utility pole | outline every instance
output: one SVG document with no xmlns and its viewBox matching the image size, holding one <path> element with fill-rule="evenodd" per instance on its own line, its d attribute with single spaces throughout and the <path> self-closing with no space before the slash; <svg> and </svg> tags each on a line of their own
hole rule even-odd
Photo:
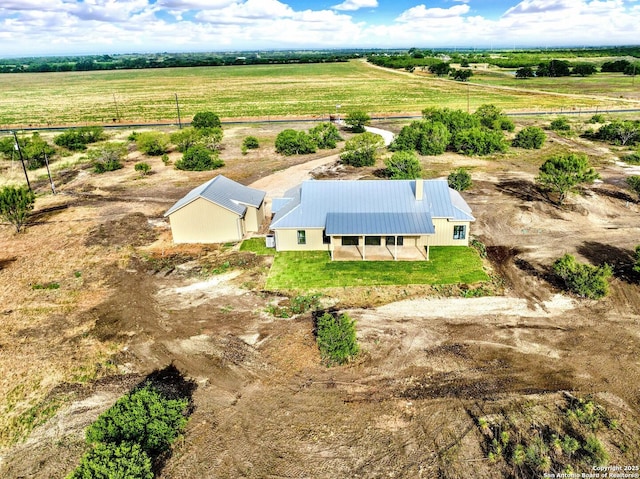
<svg viewBox="0 0 640 479">
<path fill-rule="evenodd" d="M 32 190 L 25 165 L 23 156 L 22 151 L 19 144 L 17 135 L 15 131 L 13 131 L 14 141 L 15 141 L 14 148 L 15 149 L 19 152 L 20 160 L 22 165 L 26 180 L 29 191 L 33 191 Z"/>
<path fill-rule="evenodd" d="M 116 112 L 116 118 L 119 123 L 120 121 L 120 115 L 118 106 L 116 98 L 115 93 L 113 93 L 113 98 L 115 106 Z"/>
<path fill-rule="evenodd" d="M 181 122 L 180 110 L 179 106 L 178 97 L 177 93 L 175 93 L 175 99 L 177 111 L 178 121 L 179 125 L 179 129 L 183 128 L 182 127 Z"/>
</svg>

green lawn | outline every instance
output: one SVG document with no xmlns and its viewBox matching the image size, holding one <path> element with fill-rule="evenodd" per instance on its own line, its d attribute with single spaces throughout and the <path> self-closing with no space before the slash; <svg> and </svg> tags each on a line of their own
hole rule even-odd
<svg viewBox="0 0 640 479">
<path fill-rule="evenodd" d="M 334 287 L 386 285 L 477 283 L 489 279 L 482 267 L 482 261 L 474 249 L 461 247 L 431 247 L 430 252 L 431 261 L 339 261 L 331 262 L 328 252 L 277 252 L 267 282 L 267 289 L 275 290 L 286 289 L 307 290 Z"/>
<path fill-rule="evenodd" d="M 244 240 L 240 246 L 240 251 L 247 251 L 252 252 L 258 255 L 269 255 L 273 256 L 275 253 L 275 248 L 267 248 L 265 242 L 265 237 L 257 237 L 255 238 L 251 238 Z"/>
</svg>

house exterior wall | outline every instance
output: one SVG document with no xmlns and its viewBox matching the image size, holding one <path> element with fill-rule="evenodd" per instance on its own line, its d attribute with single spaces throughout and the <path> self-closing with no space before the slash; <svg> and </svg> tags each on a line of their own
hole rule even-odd
<svg viewBox="0 0 640 479">
<path fill-rule="evenodd" d="M 245 224 L 245 228 L 247 232 L 257 232 L 260 228 L 264 220 L 265 216 L 265 204 L 264 201 L 258 209 L 251 206 L 247 206 L 247 211 L 246 211 L 244 220 Z"/>
<path fill-rule="evenodd" d="M 297 230 L 281 229 L 275 231 L 276 247 L 277 251 L 329 251 L 329 244 L 323 244 L 323 229 L 305 229 L 306 243 L 305 245 L 298 244 Z"/>
<path fill-rule="evenodd" d="M 198 199 L 174 212 L 169 217 L 174 243 L 213 243 L 237 241 L 241 240 L 244 234 L 242 220 L 238 215 L 209 201 L 202 198 Z"/>
<path fill-rule="evenodd" d="M 435 235 L 429 238 L 429 246 L 468 246 L 469 244 L 470 222 L 466 221 L 451 221 L 441 218 L 436 218 L 432 220 L 435 227 Z M 454 226 L 465 226 L 465 238 L 458 240 L 453 239 L 454 237 Z"/>
</svg>

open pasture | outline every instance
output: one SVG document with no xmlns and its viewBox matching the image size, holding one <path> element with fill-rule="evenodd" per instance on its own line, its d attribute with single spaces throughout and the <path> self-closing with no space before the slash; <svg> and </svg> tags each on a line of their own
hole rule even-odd
<svg viewBox="0 0 640 479">
<path fill-rule="evenodd" d="M 189 121 L 196 112 L 206 110 L 214 111 L 226 120 L 249 118 L 266 119 L 288 117 L 326 118 L 336 112 L 336 105 L 341 105 L 341 115 L 352 109 L 362 109 L 373 115 L 398 114 L 417 114 L 426 107 L 433 106 L 473 110 L 483 103 L 492 103 L 507 111 L 542 111 L 596 107 L 609 108 L 626 106 L 622 100 L 575 96 L 568 97 L 531 91 L 499 90 L 421 75 L 376 68 L 360 60 L 346 63 L 245 66 L 80 72 L 13 74 L 0 75 L 0 127 L 122 123 L 151 122 L 177 122 L 176 93 L 183 120 Z"/>
</svg>

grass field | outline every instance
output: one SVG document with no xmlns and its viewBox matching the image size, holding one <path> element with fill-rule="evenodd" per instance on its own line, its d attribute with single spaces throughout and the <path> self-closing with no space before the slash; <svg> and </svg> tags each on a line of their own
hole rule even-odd
<svg viewBox="0 0 640 479">
<path fill-rule="evenodd" d="M 432 247 L 430 251 L 430 261 L 331 261 L 327 252 L 280 252 L 276 254 L 267 282 L 267 289 L 276 290 L 286 289 L 305 290 L 333 287 L 424 284 L 451 284 L 464 283 L 469 284 L 489 280 L 487 274 L 483 271 L 481 259 L 473 249 L 458 247 Z"/>
<path fill-rule="evenodd" d="M 552 110 L 586 107 L 621 107 L 624 103 L 612 100 L 613 92 L 608 99 L 566 97 L 536 92 L 499 90 L 435 78 L 429 75 L 412 75 L 376 68 L 361 61 L 344 63 L 187 68 L 84 72 L 9 74 L 0 75 L 0 127 L 62 125 L 97 123 L 101 124 L 164 121 L 177 121 L 175 98 L 177 93 L 183 120 L 189 121 L 196 112 L 206 110 L 216 111 L 223 119 L 295 117 L 327 118 L 340 105 L 343 114 L 351 109 L 362 109 L 372 114 L 418 113 L 426 107 L 433 106 L 473 110 L 483 103 L 492 103 L 506 110 Z"/>
</svg>

